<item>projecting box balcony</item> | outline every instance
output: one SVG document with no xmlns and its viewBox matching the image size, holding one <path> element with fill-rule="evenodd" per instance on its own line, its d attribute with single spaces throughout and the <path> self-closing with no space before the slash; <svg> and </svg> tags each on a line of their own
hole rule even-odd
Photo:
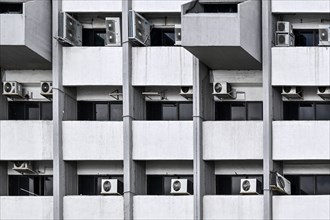
<svg viewBox="0 0 330 220">
<path fill-rule="evenodd" d="M 330 51 L 328 47 L 273 47 L 272 50 L 272 84 L 275 86 L 291 85 L 312 86 L 325 86 L 330 85 Z"/>
<path fill-rule="evenodd" d="M 64 160 L 123 160 L 123 122 L 105 121 L 63 121 L 63 148 Z"/>
<path fill-rule="evenodd" d="M 306 220 L 319 220 L 330 219 L 330 195 L 316 195 L 318 196 L 311 195 L 306 196 L 273 196 L 273 219 L 280 220 L 294 219 L 299 220 L 303 219 Z"/>
<path fill-rule="evenodd" d="M 49 196 L 2 196 L 0 199 L 0 219 L 25 219 L 44 220 L 49 219 L 49 220 L 53 219 L 53 197 Z"/>
<path fill-rule="evenodd" d="M 263 156 L 263 132 L 262 121 L 208 121 L 203 123 L 203 142 L 204 160 L 262 160 Z"/>
<path fill-rule="evenodd" d="M 183 220 L 194 219 L 193 199 L 193 195 L 185 196 L 169 196 L 134 196 L 133 201 L 134 210 L 133 208 L 134 215 L 134 219 L 139 219 L 143 220 L 148 219 L 181 219 Z"/>
<path fill-rule="evenodd" d="M 185 49 L 181 47 L 133 47 L 133 72 L 132 77 L 133 85 L 138 86 L 192 86 L 193 82 L 193 64 L 194 56 L 190 52 Z"/>
<path fill-rule="evenodd" d="M 115 85 L 117 86 L 122 85 L 122 47 L 63 47 L 63 86 L 80 86 Z"/>
<path fill-rule="evenodd" d="M 97 220 L 102 219 L 114 219 L 118 220 L 120 219 L 124 219 L 124 202 L 123 196 L 64 196 L 64 210 L 63 214 L 65 219 L 93 219 Z"/>
<path fill-rule="evenodd" d="M 276 160 L 330 160 L 330 121 L 273 121 L 273 159 Z"/>
<path fill-rule="evenodd" d="M 248 220 L 253 219 L 263 219 L 263 195 L 255 195 L 243 196 L 237 195 L 239 196 L 204 196 L 203 200 L 204 214 L 203 213 L 204 219 L 234 219 L 232 220 L 244 219 Z"/>
<path fill-rule="evenodd" d="M 195 2 L 188 3 L 182 6 L 181 29 L 182 27 L 182 45 L 204 63 L 212 69 L 228 69 L 243 70 L 261 69 L 261 10 L 260 1 L 252 0 L 248 0 L 239 3 L 225 13 L 224 12 L 214 12 L 214 4 L 207 7 L 203 4 L 198 4 L 194 7 Z M 224 4 L 217 6 L 221 11 Z"/>
<path fill-rule="evenodd" d="M 51 51 L 52 47 L 51 42 L 52 41 L 51 34 L 51 1 L 44 1 L 34 0 L 23 3 L 18 3 L 12 4 L 0 2 L 0 67 L 7 69 L 51 69 Z"/>
<path fill-rule="evenodd" d="M 53 125 L 52 121 L 0 121 L 0 159 L 3 160 L 52 160 L 53 156 Z"/>
<path fill-rule="evenodd" d="M 272 12 L 275 13 L 279 13 L 283 14 L 288 13 L 330 13 L 330 1 L 326 0 L 293 0 L 295 1 L 289 0 L 272 0 Z"/>
<path fill-rule="evenodd" d="M 193 160 L 193 121 L 133 121 L 133 159 L 138 160 Z"/>
</svg>

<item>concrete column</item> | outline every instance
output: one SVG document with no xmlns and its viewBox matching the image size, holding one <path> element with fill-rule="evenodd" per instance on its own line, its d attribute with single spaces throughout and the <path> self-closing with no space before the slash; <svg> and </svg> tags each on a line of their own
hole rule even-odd
<svg viewBox="0 0 330 220">
<path fill-rule="evenodd" d="M 270 189 L 270 173 L 273 169 L 272 150 L 272 130 L 273 108 L 273 95 L 271 77 L 271 70 L 272 66 L 271 64 L 272 30 L 272 22 L 271 5 L 271 1 L 262 1 L 262 47 L 263 61 L 262 65 L 263 71 L 263 169 L 264 199 L 264 219 L 272 219 L 272 192 Z"/>
</svg>

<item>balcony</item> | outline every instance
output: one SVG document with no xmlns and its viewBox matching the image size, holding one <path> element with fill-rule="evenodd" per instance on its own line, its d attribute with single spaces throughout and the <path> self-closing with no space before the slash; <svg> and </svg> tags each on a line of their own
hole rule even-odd
<svg viewBox="0 0 330 220">
<path fill-rule="evenodd" d="M 203 123 L 203 135 L 204 157 L 205 160 L 257 160 L 262 160 L 263 156 L 263 125 L 262 121 L 208 121 Z"/>
<path fill-rule="evenodd" d="M 288 0 L 272 0 L 272 12 L 275 13 L 330 13 L 330 2 L 326 0 L 294 0 L 296 1 Z"/>
<path fill-rule="evenodd" d="M 307 196 L 273 196 L 273 218 L 278 220 L 283 219 L 281 220 L 294 219 L 300 220 L 302 219 L 306 220 L 310 219 L 311 220 L 315 220 L 320 219 L 318 220 L 330 219 L 330 195 L 321 195 L 315 196 L 309 195 Z"/>
<path fill-rule="evenodd" d="M 0 121 L 0 150 L 1 160 L 52 160 L 53 156 L 53 125 L 51 121 Z"/>
<path fill-rule="evenodd" d="M 133 208 L 134 219 L 183 219 L 185 220 L 194 218 L 193 200 L 193 196 L 134 196 L 133 200 L 134 210 Z"/>
<path fill-rule="evenodd" d="M 39 219 L 42 220 L 49 219 L 53 219 L 53 197 L 49 196 L 2 196 L 0 199 L 0 219 L 31 219 L 35 220 Z"/>
<path fill-rule="evenodd" d="M 51 69 L 51 51 L 52 47 L 51 42 L 51 1 L 40 1 L 34 0 L 23 3 L 23 14 L 0 14 L 0 67 L 7 69 Z"/>
<path fill-rule="evenodd" d="M 272 84 L 275 86 L 295 85 L 306 86 L 322 86 L 330 84 L 330 52 L 329 48 L 325 47 L 273 47 L 272 50 Z"/>
<path fill-rule="evenodd" d="M 64 210 L 63 214 L 65 219 L 83 219 L 98 219 L 124 219 L 124 200 L 122 196 L 64 196 Z"/>
<path fill-rule="evenodd" d="M 181 18 L 182 30 L 182 45 L 204 63 L 212 69 L 245 70 L 261 69 L 261 10 L 260 1 L 249 0 L 238 3 L 238 9 L 237 13 L 204 13 L 203 9 L 197 10 L 196 13 L 185 13 L 192 7 L 195 2 L 188 3 L 182 6 L 182 14 Z"/>
<path fill-rule="evenodd" d="M 188 86 L 193 84 L 193 55 L 182 47 L 134 47 L 133 50 L 133 68 L 132 66 L 133 72 L 132 77 L 133 85 L 138 86 Z"/>
<path fill-rule="evenodd" d="M 273 159 L 276 160 L 330 160 L 330 121 L 273 121 Z"/>
<path fill-rule="evenodd" d="M 123 122 L 95 121 L 63 121 L 63 154 L 65 160 L 123 160 Z"/>
<path fill-rule="evenodd" d="M 133 159 L 138 160 L 193 160 L 193 121 L 133 121 Z"/>
<path fill-rule="evenodd" d="M 256 196 L 204 196 L 203 201 L 204 213 L 203 215 L 204 219 L 231 219 L 235 220 L 240 219 L 248 219 L 246 220 L 255 219 L 263 219 L 263 196 Z"/>
<path fill-rule="evenodd" d="M 121 12 L 122 10 L 122 1 L 114 0 L 73 0 L 75 1 L 69 0 L 62 0 L 63 2 L 63 11 L 66 12 L 117 12 Z"/>
<path fill-rule="evenodd" d="M 104 85 L 102 86 L 111 85 L 122 85 L 122 47 L 63 47 L 63 86 L 93 86 Z"/>
</svg>

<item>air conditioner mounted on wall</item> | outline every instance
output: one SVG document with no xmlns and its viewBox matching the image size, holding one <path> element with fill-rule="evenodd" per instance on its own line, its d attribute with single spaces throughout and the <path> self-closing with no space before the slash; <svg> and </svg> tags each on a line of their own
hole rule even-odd
<svg viewBox="0 0 330 220">
<path fill-rule="evenodd" d="M 3 95 L 7 96 L 9 98 L 23 98 L 23 92 L 22 85 L 19 83 L 15 81 L 7 81 L 3 82 Z"/>
<path fill-rule="evenodd" d="M 321 26 L 319 29 L 319 46 L 330 46 L 330 26 Z"/>
<path fill-rule="evenodd" d="M 150 45 L 150 24 L 144 17 L 132 10 L 130 10 L 129 13 L 129 39 L 133 44 L 138 45 L 142 45 L 146 46 Z"/>
<path fill-rule="evenodd" d="M 293 32 L 292 24 L 290 22 L 286 21 L 278 21 L 277 23 L 277 27 L 276 29 L 277 33 L 287 33 L 292 34 Z"/>
<path fill-rule="evenodd" d="M 287 47 L 294 46 L 295 44 L 295 38 L 293 34 L 285 33 L 276 33 L 275 36 L 276 46 Z"/>
<path fill-rule="evenodd" d="M 13 163 L 13 167 L 12 169 L 22 174 L 26 174 L 37 173 L 34 171 L 33 164 L 30 160 L 29 162 L 18 161 L 14 161 Z"/>
<path fill-rule="evenodd" d="M 176 24 L 175 27 L 175 45 L 182 45 L 181 40 L 181 32 L 182 34 L 181 29 L 181 24 Z"/>
<path fill-rule="evenodd" d="M 275 172 L 271 174 L 271 182 L 270 186 L 272 190 L 279 192 L 283 194 L 286 194 L 290 195 L 291 193 L 291 185 L 290 181 L 285 178 L 285 177 L 281 175 L 277 172 Z"/>
<path fill-rule="evenodd" d="M 262 193 L 262 186 L 260 181 L 256 179 L 241 179 L 240 195 L 241 194 L 252 194 L 257 195 Z"/>
<path fill-rule="evenodd" d="M 236 97 L 236 92 L 231 86 L 228 82 L 214 82 L 213 85 L 213 95 L 219 98 L 220 99 L 235 99 Z"/>
<path fill-rule="evenodd" d="M 284 86 L 283 88 L 282 86 L 282 91 L 281 95 L 289 99 L 302 99 L 302 91 L 301 87 L 293 86 Z"/>
<path fill-rule="evenodd" d="M 102 179 L 101 182 L 101 194 L 104 195 L 119 195 L 123 194 L 123 183 L 117 179 Z"/>
<path fill-rule="evenodd" d="M 193 193 L 193 187 L 192 182 L 187 179 L 171 179 L 171 192 L 169 193 L 176 195 L 189 195 Z"/>
<path fill-rule="evenodd" d="M 51 99 L 53 95 L 53 89 L 52 82 L 48 81 L 43 81 L 41 82 L 40 83 L 40 87 L 41 91 L 40 94 L 48 99 Z"/>
<path fill-rule="evenodd" d="M 60 18 L 59 31 L 59 35 L 57 38 L 58 41 L 65 46 L 82 46 L 82 27 L 81 23 L 68 14 L 64 12 L 62 12 Z"/>
<path fill-rule="evenodd" d="M 107 17 L 105 18 L 106 32 L 106 42 L 105 40 L 106 46 L 121 46 L 121 29 L 120 18 L 118 17 Z"/>
<path fill-rule="evenodd" d="M 181 87 L 180 91 L 180 95 L 187 99 L 191 100 L 193 97 L 193 88 L 191 87 Z"/>
<path fill-rule="evenodd" d="M 330 98 L 330 87 L 318 87 L 317 90 L 317 95 L 318 95 L 323 98 Z"/>
</svg>

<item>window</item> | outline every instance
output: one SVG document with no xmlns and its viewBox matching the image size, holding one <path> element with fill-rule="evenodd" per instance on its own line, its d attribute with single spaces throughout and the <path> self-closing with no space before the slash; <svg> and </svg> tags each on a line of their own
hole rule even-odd
<svg viewBox="0 0 330 220">
<path fill-rule="evenodd" d="M 238 121 L 251 120 L 262 120 L 263 115 L 262 117 L 263 111 L 262 102 L 216 102 L 215 105 L 215 120 L 234 120 Z"/>
<path fill-rule="evenodd" d="M 0 3 L 0 14 L 22 14 L 23 12 L 23 4 L 21 3 L 2 3 L 4 2 Z"/>
<path fill-rule="evenodd" d="M 325 102 L 321 103 L 313 102 L 284 102 L 283 105 L 283 112 L 284 120 L 330 120 L 330 103 Z"/>
<path fill-rule="evenodd" d="M 240 185 L 241 179 L 256 179 L 260 181 L 262 184 L 262 176 L 260 175 L 252 176 L 254 175 L 243 175 L 245 176 L 239 175 L 234 175 L 236 176 L 228 175 L 217 175 L 216 178 L 216 194 L 219 195 L 240 195 Z"/>
<path fill-rule="evenodd" d="M 171 187 L 171 180 L 174 179 L 188 179 L 189 181 L 193 182 L 193 177 L 191 176 L 179 176 L 181 177 L 175 176 L 171 176 L 153 175 L 148 175 L 147 178 L 147 195 L 170 195 Z"/>
<path fill-rule="evenodd" d="M 291 194 L 294 195 L 330 195 L 330 175 L 289 175 L 285 177 L 291 182 Z"/>
<path fill-rule="evenodd" d="M 174 46 L 175 42 L 175 39 L 174 28 L 152 28 L 151 31 L 150 35 L 151 42 L 151 46 Z"/>
<path fill-rule="evenodd" d="M 52 120 L 52 102 L 9 102 L 8 106 L 9 110 L 9 120 Z"/>
<path fill-rule="evenodd" d="M 122 103 L 120 102 L 93 102 L 81 101 L 79 102 L 78 103 L 78 120 L 97 121 L 122 121 L 123 110 Z"/>
<path fill-rule="evenodd" d="M 32 196 L 36 195 L 41 196 L 52 196 L 53 194 L 53 177 L 51 176 L 47 176 L 25 175 L 9 175 L 9 195 L 14 196 Z"/>
<path fill-rule="evenodd" d="M 101 187 L 102 179 L 119 179 L 122 183 L 123 181 L 123 177 L 121 176 L 108 176 L 90 175 L 79 175 L 78 178 L 78 194 L 81 195 L 100 195 L 101 193 Z"/>
<path fill-rule="evenodd" d="M 295 46 L 318 46 L 319 42 L 319 35 L 318 30 L 313 29 L 311 30 L 297 30 L 297 29 L 293 31 L 293 32 L 295 36 Z"/>
<path fill-rule="evenodd" d="M 238 4 L 202 4 L 202 5 L 204 9 L 204 13 L 237 13 L 238 9 Z"/>
<path fill-rule="evenodd" d="M 106 32 L 106 30 L 104 29 L 83 29 L 82 44 L 82 46 L 105 46 Z"/>
<path fill-rule="evenodd" d="M 193 109 L 193 105 L 192 102 L 147 102 L 146 105 L 146 116 L 147 120 L 192 120 Z"/>
</svg>

